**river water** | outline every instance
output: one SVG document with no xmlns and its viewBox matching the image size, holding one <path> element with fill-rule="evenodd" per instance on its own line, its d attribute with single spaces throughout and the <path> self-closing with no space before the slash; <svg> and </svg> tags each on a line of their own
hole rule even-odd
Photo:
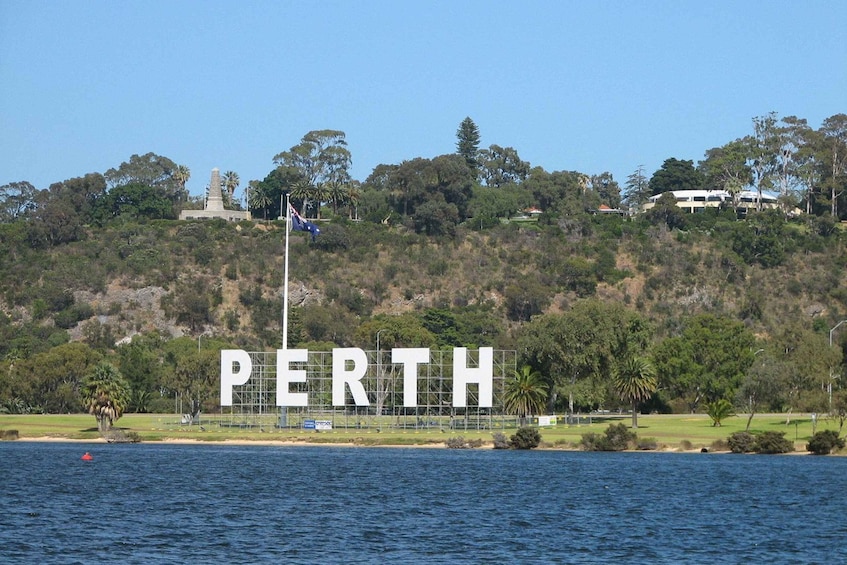
<svg viewBox="0 0 847 565">
<path fill-rule="evenodd" d="M 847 563 L 847 522 L 845 518 L 847 457 L 642 453 L 605 453 L 295 446 L 289 447 L 208 445 L 33 443 L 0 441 L 0 562 L 52 563 L 450 563 L 706 563 Z M 94 461 L 80 460 L 87 449 Z"/>
</svg>

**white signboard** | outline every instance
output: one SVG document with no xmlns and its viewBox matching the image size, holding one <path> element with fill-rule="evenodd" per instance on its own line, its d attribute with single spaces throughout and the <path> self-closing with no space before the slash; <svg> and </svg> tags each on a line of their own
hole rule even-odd
<svg viewBox="0 0 847 565">
<path fill-rule="evenodd" d="M 467 348 L 460 347 L 453 350 L 453 397 L 452 407 L 457 408 L 467 408 L 467 388 L 469 384 L 478 384 L 479 408 L 491 408 L 493 404 L 493 347 L 480 347 L 478 367 L 467 367 Z M 332 406 L 345 406 L 346 391 L 350 392 L 356 406 L 370 406 L 362 380 L 368 369 L 367 355 L 364 350 L 357 348 L 337 348 L 332 350 Z M 307 383 L 307 371 L 300 369 L 290 369 L 291 363 L 305 363 L 308 358 L 308 350 L 304 349 L 277 350 L 277 381 L 276 406 L 307 407 L 309 398 L 307 392 L 290 392 L 291 383 Z M 233 406 L 233 387 L 246 385 L 252 376 L 252 362 L 249 354 L 243 350 L 221 350 L 221 406 Z M 431 354 L 429 348 L 392 348 L 391 353 L 391 363 L 402 367 L 404 407 L 417 407 L 418 365 L 427 365 Z"/>
</svg>

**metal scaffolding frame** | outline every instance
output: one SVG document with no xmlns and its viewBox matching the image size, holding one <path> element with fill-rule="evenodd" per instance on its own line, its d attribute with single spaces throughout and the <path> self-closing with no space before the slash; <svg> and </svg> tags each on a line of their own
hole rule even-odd
<svg viewBox="0 0 847 565">
<path fill-rule="evenodd" d="M 491 408 L 479 408 L 478 403 L 478 384 L 467 385 L 467 408 L 453 408 L 453 350 L 431 350 L 429 363 L 418 365 L 417 408 L 403 407 L 403 365 L 390 362 L 390 351 L 365 351 L 369 365 L 362 380 L 370 406 L 356 406 L 348 389 L 344 406 L 332 406 L 332 352 L 309 352 L 307 362 L 291 362 L 291 369 L 307 371 L 306 383 L 292 383 L 290 392 L 307 392 L 308 407 L 276 407 L 276 352 L 249 352 L 253 371 L 246 385 L 233 386 L 233 406 L 223 408 L 221 425 L 236 427 L 256 427 L 301 428 L 307 420 L 330 421 L 333 428 L 384 428 L 424 429 L 432 428 L 463 430 L 503 429 L 514 425 L 514 417 L 504 416 L 503 399 L 506 379 L 515 375 L 517 354 L 515 350 L 493 350 L 493 404 Z M 468 349 L 467 358 L 468 367 L 478 367 L 478 350 Z"/>
</svg>

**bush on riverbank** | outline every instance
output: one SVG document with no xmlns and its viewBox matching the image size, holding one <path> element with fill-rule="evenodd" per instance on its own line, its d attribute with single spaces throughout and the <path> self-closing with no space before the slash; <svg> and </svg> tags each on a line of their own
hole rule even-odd
<svg viewBox="0 0 847 565">
<path fill-rule="evenodd" d="M 732 453 L 751 453 L 755 444 L 755 436 L 749 432 L 743 431 L 739 431 L 730 435 L 727 440 L 728 445 Z"/>
<path fill-rule="evenodd" d="M 456 449 L 467 449 L 478 448 L 482 446 L 482 439 L 476 438 L 478 439 L 467 440 L 462 436 L 450 437 L 445 443 L 447 448 Z"/>
<path fill-rule="evenodd" d="M 0 441 L 11 441 L 19 439 L 19 434 L 18 430 L 0 430 Z"/>
<path fill-rule="evenodd" d="M 515 434 L 510 437 L 510 446 L 514 449 L 532 449 L 537 447 L 541 442 L 541 436 L 539 430 L 533 427 L 526 426 L 518 429 Z"/>
<path fill-rule="evenodd" d="M 745 431 L 732 433 L 727 440 L 730 450 L 734 453 L 749 453 L 753 452 L 761 454 L 779 454 L 793 452 L 794 448 L 792 442 L 785 438 L 785 432 L 766 431 L 758 435 L 754 435 Z"/>
<path fill-rule="evenodd" d="M 823 430 L 815 433 L 807 445 L 806 449 L 816 455 L 825 455 L 829 454 L 834 450 L 843 449 L 845 446 L 845 440 L 839 437 L 838 431 L 833 430 Z"/>
<path fill-rule="evenodd" d="M 762 454 L 779 454 L 793 452 L 795 447 L 792 442 L 785 438 L 785 432 L 766 431 L 756 437 L 756 441 L 754 447 L 754 452 Z"/>
<path fill-rule="evenodd" d="M 629 430 L 626 425 L 622 423 L 610 424 L 603 435 L 591 432 L 582 435 L 580 444 L 584 451 L 623 451 L 629 449 L 635 445 L 637 441 L 637 434 Z"/>
<path fill-rule="evenodd" d="M 492 434 L 493 438 L 493 445 L 494 449 L 509 449 L 510 445 L 506 435 L 501 432 L 496 432 Z"/>
</svg>

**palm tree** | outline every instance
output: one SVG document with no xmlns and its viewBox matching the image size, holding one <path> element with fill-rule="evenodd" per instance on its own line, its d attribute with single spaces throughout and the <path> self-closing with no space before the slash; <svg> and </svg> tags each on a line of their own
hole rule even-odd
<svg viewBox="0 0 847 565">
<path fill-rule="evenodd" d="M 252 188 L 249 197 L 248 205 L 250 209 L 259 210 L 263 210 L 265 219 L 267 222 L 267 211 L 272 202 L 271 198 L 264 187 L 260 183 Z"/>
<path fill-rule="evenodd" d="M 89 414 L 94 415 L 98 424 L 98 430 L 102 432 L 109 430 L 114 422 L 121 417 L 130 400 L 130 388 L 118 370 L 108 362 L 102 362 L 95 366 L 94 370 L 85 380 L 85 400 Z"/>
<path fill-rule="evenodd" d="M 657 388 L 657 382 L 654 368 L 648 360 L 642 357 L 629 357 L 616 366 L 614 373 L 613 384 L 623 400 L 629 400 L 632 405 L 632 428 L 637 428 L 637 408 L 639 403 L 648 399 Z"/>
<path fill-rule="evenodd" d="M 293 183 L 290 187 L 289 198 L 294 199 L 301 200 L 303 203 L 301 211 L 305 216 L 309 201 L 309 199 L 314 195 L 314 190 L 312 186 L 308 181 L 302 180 Z"/>
<path fill-rule="evenodd" d="M 327 194 L 333 205 L 333 213 L 337 215 L 339 205 L 345 203 L 348 199 L 349 190 L 346 184 L 337 181 L 333 181 L 327 184 Z"/>
<path fill-rule="evenodd" d="M 349 186 L 347 195 L 350 205 L 350 220 L 358 220 L 358 206 L 361 196 L 361 184 L 357 181 L 352 181 Z"/>
<path fill-rule="evenodd" d="M 188 167 L 184 165 L 178 165 L 175 170 L 173 174 L 173 178 L 177 183 L 179 187 L 181 192 L 180 196 L 185 195 L 185 188 L 186 184 L 190 177 L 190 171 Z"/>
<path fill-rule="evenodd" d="M 322 183 L 313 187 L 312 198 L 315 209 L 314 219 L 320 219 L 321 203 L 330 199 L 331 193 L 330 186 L 325 183 Z M 304 214 L 305 212 L 305 204 L 304 206 Z"/>
<path fill-rule="evenodd" d="M 713 421 L 713 427 L 720 427 L 722 421 L 733 414 L 733 405 L 727 399 L 719 399 L 707 405 L 707 413 Z"/>
<path fill-rule="evenodd" d="M 240 184 L 240 180 L 239 176 L 236 172 L 232 171 L 226 171 L 223 175 L 223 183 L 225 188 L 229 195 L 230 201 L 231 201 L 234 195 L 235 191 Z"/>
<path fill-rule="evenodd" d="M 521 416 L 522 423 L 527 415 L 543 412 L 548 393 L 547 385 L 543 382 L 541 374 L 528 365 L 524 365 L 521 369 L 514 372 L 514 378 L 506 382 L 504 398 L 504 407 L 507 412 Z"/>
</svg>

